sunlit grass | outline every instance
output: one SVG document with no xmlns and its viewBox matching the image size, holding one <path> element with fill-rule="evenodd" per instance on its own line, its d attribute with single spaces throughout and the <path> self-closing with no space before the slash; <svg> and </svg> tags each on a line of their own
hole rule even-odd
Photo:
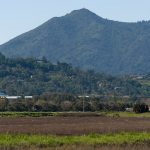
<svg viewBox="0 0 150 150">
<path fill-rule="evenodd" d="M 58 114 L 54 112 L 0 112 L 0 117 L 37 117 L 50 116 L 54 116 Z"/>
<path fill-rule="evenodd" d="M 31 146 L 29 145 L 36 146 L 53 146 L 72 145 L 114 145 L 133 144 L 141 144 L 145 142 L 150 142 L 150 133 L 143 132 L 141 133 L 126 133 L 108 134 L 95 134 L 79 136 L 61 136 L 43 135 L 20 135 L 2 134 L 0 136 L 0 146 Z"/>
<path fill-rule="evenodd" d="M 87 116 L 91 117 L 93 116 L 96 117 L 94 116 L 100 117 L 98 116 L 114 117 L 150 117 L 150 112 L 138 114 L 133 112 L 111 112 L 107 111 L 109 112 L 84 112 L 86 113 L 78 112 L 0 112 L 0 117 L 42 117 L 53 116 L 72 117 L 82 117 L 86 116 L 89 117 Z"/>
</svg>

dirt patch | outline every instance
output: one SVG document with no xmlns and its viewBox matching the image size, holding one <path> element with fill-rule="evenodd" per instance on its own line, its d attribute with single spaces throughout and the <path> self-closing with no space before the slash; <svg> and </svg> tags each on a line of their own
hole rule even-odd
<svg viewBox="0 0 150 150">
<path fill-rule="evenodd" d="M 56 117 L 52 117 L 28 118 L 0 118 L 0 133 L 15 133 L 40 134 L 46 134 L 67 135 L 78 135 L 94 133 L 113 133 L 126 131 L 130 132 L 131 131 L 145 131 L 150 132 L 150 118 L 123 118 L 117 117 L 119 118 L 107 117 L 60 117 Z"/>
</svg>

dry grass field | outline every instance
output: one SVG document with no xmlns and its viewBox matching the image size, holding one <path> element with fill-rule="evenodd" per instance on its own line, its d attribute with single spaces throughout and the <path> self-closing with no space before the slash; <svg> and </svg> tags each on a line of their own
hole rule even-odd
<svg viewBox="0 0 150 150">
<path fill-rule="evenodd" d="M 128 132 L 137 132 L 142 131 L 150 132 L 150 118 L 124 117 L 113 118 L 113 117 L 84 117 L 70 117 L 72 116 L 66 117 L 62 117 L 58 116 L 56 117 L 52 116 L 50 117 L 41 117 L 35 118 L 31 117 L 19 118 L 20 117 L 14 118 L 0 118 L 0 133 L 6 133 L 17 134 L 15 133 L 22 134 L 42 134 L 63 135 L 79 135 L 95 133 L 107 133 Z"/>
</svg>

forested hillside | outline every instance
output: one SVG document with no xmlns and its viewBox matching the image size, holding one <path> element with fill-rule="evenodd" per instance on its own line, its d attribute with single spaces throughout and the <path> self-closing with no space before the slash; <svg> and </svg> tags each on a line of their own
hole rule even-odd
<svg viewBox="0 0 150 150">
<path fill-rule="evenodd" d="M 132 80 L 127 77 L 113 77 L 109 75 L 94 73 L 95 72 L 90 70 L 88 71 L 83 71 L 77 68 L 73 68 L 70 64 L 62 63 L 53 64 L 48 61 L 44 58 L 40 60 L 35 59 L 31 58 L 25 59 L 17 58 L 19 59 L 10 59 L 0 54 L 0 91 L 4 91 L 7 95 L 40 95 L 47 92 L 50 93 L 67 93 L 81 95 L 93 94 L 104 95 L 128 95 L 137 96 L 142 95 L 148 93 L 147 87 L 141 84 L 134 80 Z"/>
<path fill-rule="evenodd" d="M 19 36 L 4 44 L 0 46 L 0 51 L 8 57 L 24 57 L 26 58 L 30 57 L 41 58 L 44 56 L 53 63 L 58 61 L 63 62 L 70 63 L 74 66 L 78 66 L 84 69 L 94 69 L 95 71 L 107 73 L 112 74 L 126 74 L 149 73 L 150 71 L 150 22 L 146 21 L 135 23 L 125 23 L 104 19 L 100 17 L 86 9 L 83 9 L 74 11 L 67 15 L 62 17 L 56 17 L 51 19 L 42 25 L 35 29 Z"/>
</svg>

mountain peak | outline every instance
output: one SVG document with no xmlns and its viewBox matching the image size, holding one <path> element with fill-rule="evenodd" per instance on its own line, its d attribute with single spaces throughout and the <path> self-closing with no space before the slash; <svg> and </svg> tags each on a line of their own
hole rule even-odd
<svg viewBox="0 0 150 150">
<path fill-rule="evenodd" d="M 85 8 L 83 8 L 81 9 L 75 10 L 73 11 L 69 14 L 67 15 L 73 16 L 78 15 L 82 16 L 80 15 L 84 16 L 88 16 L 95 17 L 93 16 L 100 17 L 96 15 L 96 14 L 89 10 Z"/>
<path fill-rule="evenodd" d="M 83 9 L 74 10 L 70 13 L 72 14 L 79 13 L 87 13 L 85 14 L 89 13 L 92 14 L 94 13 L 89 10 L 85 8 L 81 8 Z"/>
<path fill-rule="evenodd" d="M 70 13 L 66 15 L 67 17 L 75 19 L 75 17 L 78 21 L 79 20 L 83 22 L 88 20 L 89 21 L 95 21 L 102 20 L 104 19 L 100 17 L 91 11 L 85 8 L 80 9 L 76 10 L 75 10 Z"/>
<path fill-rule="evenodd" d="M 94 69 L 94 70 L 112 74 L 135 73 L 140 74 L 146 73 L 150 72 L 150 50 L 149 52 L 150 44 L 150 32 L 146 32 L 150 28 L 150 24 L 147 22 L 141 23 L 137 23 L 131 24 L 116 22 L 109 20 L 104 19 L 92 12 L 87 9 L 83 8 L 83 9 L 72 11 L 71 13 L 64 16 L 51 19 L 37 28 L 17 37 L 6 43 L 0 46 L 0 51 L 8 57 L 32 57 L 41 58 L 44 56 L 52 62 L 56 63 L 58 61 L 63 62 L 70 63 L 75 66 L 85 69 Z"/>
</svg>

